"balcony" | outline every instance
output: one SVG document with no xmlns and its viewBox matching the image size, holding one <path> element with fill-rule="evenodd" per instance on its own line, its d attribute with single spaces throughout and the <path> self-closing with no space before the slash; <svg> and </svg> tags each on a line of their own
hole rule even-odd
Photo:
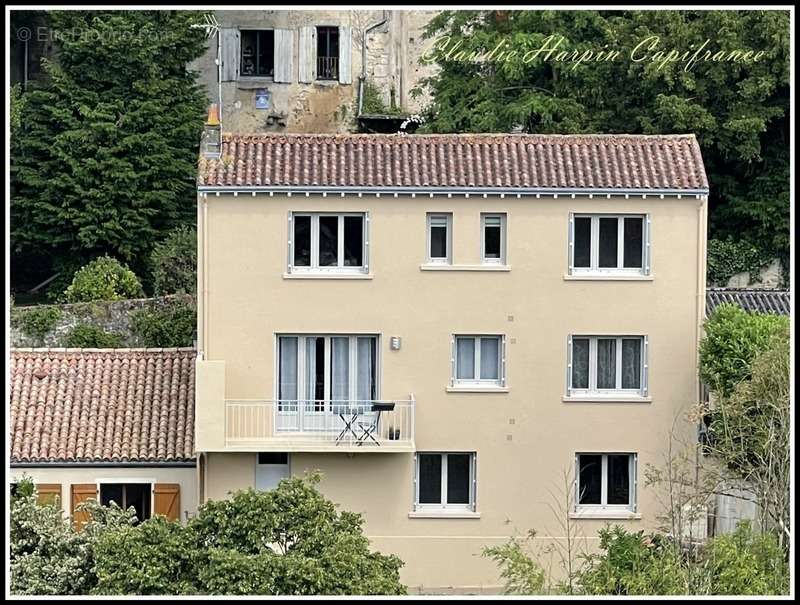
<svg viewBox="0 0 800 605">
<path fill-rule="evenodd" d="M 355 401 L 305 400 L 225 400 L 225 447 L 229 451 L 377 452 L 414 452 L 414 421 L 415 401 L 413 395 L 406 400 Z"/>
</svg>

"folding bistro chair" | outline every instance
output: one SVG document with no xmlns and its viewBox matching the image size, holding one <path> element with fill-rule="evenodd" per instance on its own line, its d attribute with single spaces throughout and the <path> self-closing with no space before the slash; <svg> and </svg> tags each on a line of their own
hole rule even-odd
<svg viewBox="0 0 800 605">
<path fill-rule="evenodd" d="M 380 447 L 380 444 L 375 436 L 379 429 L 380 417 L 383 412 L 390 412 L 394 410 L 395 406 L 394 402 L 381 402 L 372 404 L 371 409 L 372 415 L 367 422 L 358 422 L 361 433 L 358 439 L 359 446 L 370 440 Z"/>
</svg>

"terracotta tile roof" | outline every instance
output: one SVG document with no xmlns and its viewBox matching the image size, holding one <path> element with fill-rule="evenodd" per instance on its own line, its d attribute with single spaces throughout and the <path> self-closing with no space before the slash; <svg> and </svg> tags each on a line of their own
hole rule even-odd
<svg viewBox="0 0 800 605">
<path fill-rule="evenodd" d="M 422 188 L 587 189 L 603 190 L 632 189 L 647 191 L 672 190 L 707 191 L 708 185 L 699 146 L 694 135 L 525 135 L 503 134 L 406 135 L 359 134 L 347 135 L 306 134 L 224 134 L 220 159 L 200 157 L 198 185 L 211 187 L 300 186 Z"/>
<path fill-rule="evenodd" d="M 10 405 L 11 462 L 173 462 L 194 460 L 194 372 L 196 353 L 192 348 L 174 349 L 12 349 L 10 363 L 11 396 Z"/>
<path fill-rule="evenodd" d="M 790 290 L 741 288 L 708 288 L 706 295 L 706 315 L 710 316 L 718 305 L 725 303 L 735 303 L 747 311 L 787 315 L 791 314 L 790 301 Z"/>
</svg>

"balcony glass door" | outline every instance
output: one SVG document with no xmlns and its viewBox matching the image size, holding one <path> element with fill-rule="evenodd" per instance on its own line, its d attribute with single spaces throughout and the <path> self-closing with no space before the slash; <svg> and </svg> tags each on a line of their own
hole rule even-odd
<svg viewBox="0 0 800 605">
<path fill-rule="evenodd" d="M 340 428 L 339 415 L 345 416 L 356 413 L 370 414 L 371 402 L 377 399 L 377 336 L 280 336 L 279 341 L 279 367 L 277 416 L 276 421 L 278 430 L 289 431 L 335 431 Z"/>
</svg>

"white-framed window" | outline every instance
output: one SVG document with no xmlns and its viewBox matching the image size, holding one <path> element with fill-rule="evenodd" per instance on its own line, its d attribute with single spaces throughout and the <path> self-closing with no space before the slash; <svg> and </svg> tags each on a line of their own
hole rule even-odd
<svg viewBox="0 0 800 605">
<path fill-rule="evenodd" d="M 302 272 L 367 273 L 369 268 L 369 219 L 367 213 L 320 213 L 292 212 L 289 216 L 288 259 L 288 272 Z"/>
<path fill-rule="evenodd" d="M 576 480 L 575 508 L 577 512 L 605 511 L 636 512 L 637 500 L 637 455 L 633 453 L 578 453 L 575 460 Z"/>
<path fill-rule="evenodd" d="M 626 395 L 643 397 L 647 395 L 647 375 L 648 371 L 647 354 L 648 337 L 639 335 L 623 336 L 604 336 L 569 335 L 568 342 L 567 386 L 568 396 L 595 395 Z"/>
<path fill-rule="evenodd" d="M 427 240 L 426 244 L 427 254 L 427 263 L 452 264 L 452 213 L 427 213 Z"/>
<path fill-rule="evenodd" d="M 505 213 L 481 213 L 481 255 L 482 263 L 487 264 L 497 264 L 502 265 L 506 264 L 506 225 L 507 219 Z"/>
<path fill-rule="evenodd" d="M 501 335 L 454 335 L 452 341 L 452 367 L 451 386 L 480 387 L 492 387 L 505 386 L 505 337 Z"/>
<path fill-rule="evenodd" d="M 415 456 L 415 498 L 414 507 L 415 511 L 432 511 L 475 512 L 477 495 L 476 476 L 476 452 L 418 452 Z"/>
<path fill-rule="evenodd" d="M 569 262 L 570 274 L 576 275 L 593 274 L 650 275 L 649 216 L 640 214 L 571 214 L 569 234 Z"/>
<path fill-rule="evenodd" d="M 309 412 L 334 412 L 342 406 L 365 405 L 378 400 L 380 395 L 378 348 L 378 335 L 277 335 L 277 365 L 276 398 L 278 402 L 278 411 L 295 411 L 300 407 Z"/>
</svg>

